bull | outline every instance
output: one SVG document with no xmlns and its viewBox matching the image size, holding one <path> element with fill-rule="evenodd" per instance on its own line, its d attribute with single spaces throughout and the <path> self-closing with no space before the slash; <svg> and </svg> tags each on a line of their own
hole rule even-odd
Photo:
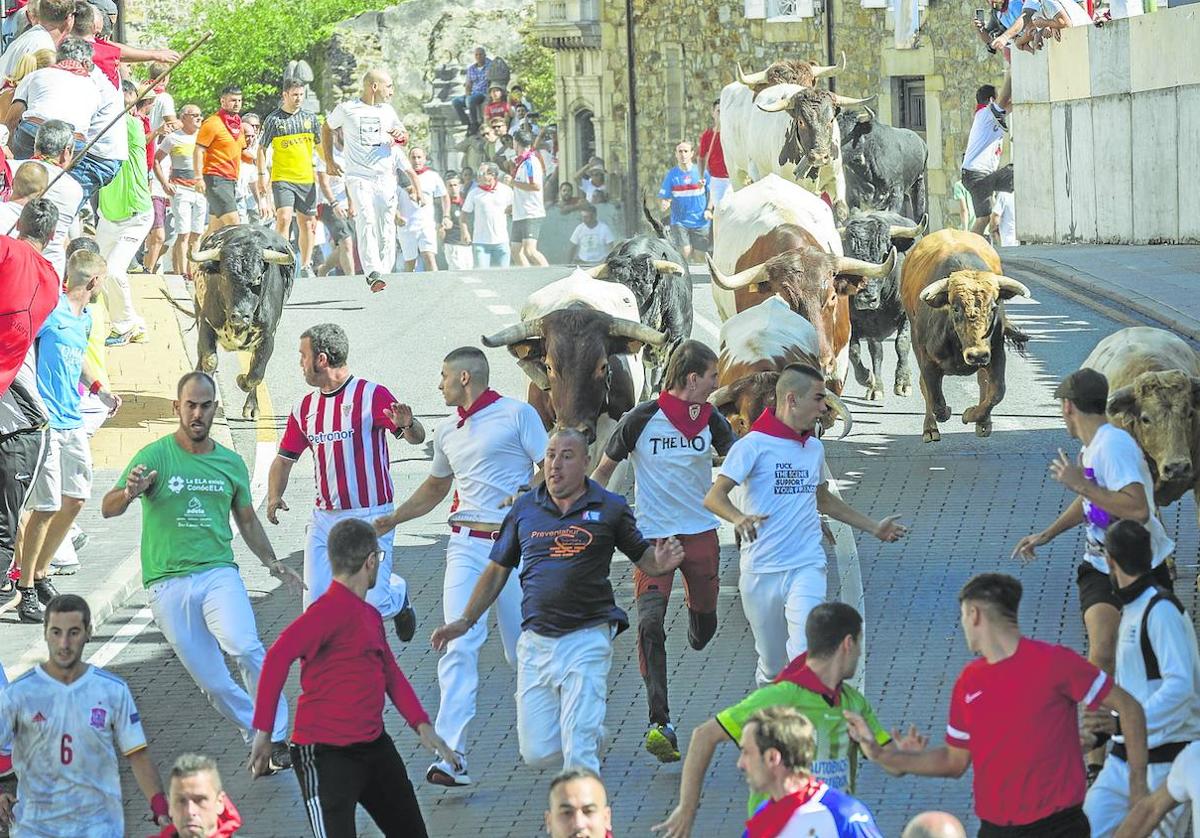
<svg viewBox="0 0 1200 838">
<path fill-rule="evenodd" d="M 640 322 L 631 291 L 622 285 L 598 280 L 578 269 L 574 273 L 531 294 L 521 311 L 521 322 L 481 338 L 483 345 L 492 348 L 506 346 L 530 380 L 529 398 L 547 427 L 580 429 L 591 445 L 599 438 L 606 440 L 613 423 L 634 406 L 644 385 L 644 373 L 639 356 L 644 345 L 659 347 L 667 342 L 667 335 Z"/>
<path fill-rule="evenodd" d="M 926 180 L 925 176 L 928 152 L 925 141 L 914 131 L 882 124 L 866 113 L 859 117 L 843 112 L 838 117 L 841 139 L 841 156 L 846 188 L 846 198 L 850 209 L 875 210 L 898 213 L 911 218 L 919 218 L 927 212 Z"/>
<path fill-rule="evenodd" d="M 1082 365 L 1103 373 L 1109 381 L 1108 417 L 1111 423 L 1131 433 L 1145 454 L 1154 482 L 1155 502 L 1161 507 L 1176 502 L 1189 490 L 1200 501 L 1200 401 L 1200 356 L 1181 338 L 1167 331 L 1146 327 L 1134 327 L 1121 330 L 1101 340 Z"/>
<path fill-rule="evenodd" d="M 193 267 L 195 315 L 198 329 L 198 370 L 213 374 L 218 368 L 217 344 L 227 351 L 246 351 L 251 353 L 249 371 L 237 376 L 236 384 L 248 394 L 242 410 L 243 419 L 257 418 L 259 414 L 257 388 L 262 382 L 274 347 L 275 331 L 294 284 L 297 259 L 291 244 L 273 230 L 255 225 L 236 225 L 223 228 L 201 240 L 200 249 L 189 254 Z"/>
<path fill-rule="evenodd" d="M 881 265 L 843 256 L 840 238 L 827 205 L 800 187 L 773 175 L 725 197 L 714 217 L 715 253 L 709 264 L 712 274 L 714 299 L 723 320 L 778 293 L 795 311 L 813 324 L 818 336 L 817 364 L 834 390 L 840 393 L 846 365 L 844 355 L 851 335 L 848 299 L 872 277 L 889 275 L 896 259 L 891 253 Z"/>
<path fill-rule="evenodd" d="M 844 251 L 849 256 L 869 262 L 882 262 L 893 249 L 898 254 L 892 269 L 885 277 L 869 279 L 850 299 L 851 331 L 848 356 L 858 382 L 867 388 L 866 396 L 869 401 L 882 400 L 884 395 L 881 367 L 884 341 L 894 333 L 897 362 L 893 393 L 904 397 L 912 392 L 910 363 L 911 335 L 908 319 L 900 300 L 899 281 L 905 253 L 927 229 L 927 216 L 918 224 L 895 213 L 873 212 L 853 215 L 841 231 Z M 868 369 L 861 360 L 860 340 L 866 340 L 872 367 Z"/>
<path fill-rule="evenodd" d="M 912 339 L 926 409 L 923 430 L 924 442 L 940 441 L 938 422 L 944 422 L 952 415 L 942 390 L 944 375 L 976 375 L 980 392 L 979 403 L 962 412 L 963 424 L 975 423 L 976 436 L 989 437 L 992 430 L 991 412 L 1005 397 L 1005 340 L 1023 352 L 1028 336 L 1009 323 L 1003 302 L 1017 296 L 1030 297 L 1027 287 L 1003 274 L 999 256 L 989 243 L 977 234 L 946 228 L 922 239 L 907 255 L 901 275 L 900 296 L 912 329 Z"/>
<path fill-rule="evenodd" d="M 738 81 L 756 94 L 768 87 L 777 84 L 790 84 L 813 87 L 819 78 L 835 76 L 846 69 L 846 53 L 841 51 L 841 65 L 820 65 L 806 60 L 790 59 L 783 59 L 775 61 L 762 71 L 747 74 L 743 72 L 740 63 L 737 67 Z"/>
</svg>

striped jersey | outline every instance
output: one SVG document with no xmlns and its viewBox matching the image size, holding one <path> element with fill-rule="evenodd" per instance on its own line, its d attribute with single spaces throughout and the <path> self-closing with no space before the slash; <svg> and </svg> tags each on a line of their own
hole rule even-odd
<svg viewBox="0 0 1200 838">
<path fill-rule="evenodd" d="M 31 838 L 115 838 L 125 835 L 118 754 L 129 756 L 146 747 L 146 739 L 132 694 L 123 679 L 93 665 L 71 684 L 64 684 L 50 676 L 38 665 L 0 691 L 0 728 L 12 737 L 14 768 L 20 778 L 20 796 L 15 808 L 13 835 Z"/>
<path fill-rule="evenodd" d="M 748 822 L 742 838 L 756 838 L 760 836 L 776 838 L 882 838 L 882 834 L 868 808 L 858 800 L 846 793 L 817 782 L 778 801 L 765 800 Z"/>
<path fill-rule="evenodd" d="M 704 217 L 707 201 L 705 181 L 694 163 L 686 172 L 677 166 L 670 169 L 665 176 L 658 192 L 658 198 L 671 201 L 670 220 L 671 226 L 680 226 L 690 229 L 701 229 L 709 223 Z"/>
<path fill-rule="evenodd" d="M 313 159 L 315 149 L 319 141 L 319 125 L 316 115 L 309 111 L 302 109 L 290 114 L 281 108 L 276 108 L 263 120 L 260 139 L 261 147 L 271 149 L 271 181 L 303 184 L 313 184 L 315 179 Z"/>
<path fill-rule="evenodd" d="M 305 396 L 290 415 L 278 454 L 293 461 L 310 448 L 314 454 L 315 506 L 323 510 L 341 510 L 369 508 L 393 502 L 393 493 L 386 436 L 397 428 L 383 413 L 396 400 L 384 386 L 353 376 L 338 389 L 329 393 L 315 391 Z"/>
</svg>

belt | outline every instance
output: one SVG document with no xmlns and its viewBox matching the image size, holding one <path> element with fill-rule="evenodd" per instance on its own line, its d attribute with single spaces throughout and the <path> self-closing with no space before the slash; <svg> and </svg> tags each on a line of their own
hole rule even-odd
<svg viewBox="0 0 1200 838">
<path fill-rule="evenodd" d="M 456 525 L 451 525 L 451 532 L 457 534 L 462 533 L 474 538 L 492 541 L 497 541 L 499 534 L 499 530 L 490 532 L 464 528 Z"/>
<path fill-rule="evenodd" d="M 1175 759 L 1190 743 L 1166 743 L 1149 750 L 1148 764 L 1163 764 L 1172 763 Z M 1113 743 L 1111 755 L 1127 762 L 1126 748 L 1124 743 Z"/>
<path fill-rule="evenodd" d="M 43 125 L 46 120 L 40 117 L 28 116 L 23 115 L 20 121 L 39 126 Z M 73 132 L 73 136 L 77 142 L 86 142 L 86 136 L 77 132 Z"/>
</svg>

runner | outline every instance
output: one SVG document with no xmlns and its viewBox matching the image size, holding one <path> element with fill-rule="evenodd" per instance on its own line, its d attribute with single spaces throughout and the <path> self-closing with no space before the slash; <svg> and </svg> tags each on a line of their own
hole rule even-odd
<svg viewBox="0 0 1200 838">
<path fill-rule="evenodd" d="M 438 224 L 436 220 L 434 199 L 440 203 L 442 219 L 442 230 L 450 230 L 450 198 L 445 184 L 441 176 L 427 166 L 427 154 L 423 148 L 415 147 L 411 151 L 411 161 L 417 180 L 417 190 L 427 198 L 424 204 L 418 204 L 404 187 L 399 188 L 397 197 L 400 215 L 406 223 L 398 230 L 405 272 L 414 272 L 419 256 L 424 271 L 438 271 L 436 258 L 438 246 Z"/>
<path fill-rule="evenodd" d="M 260 191 L 265 192 L 269 181 L 275 212 L 275 230 L 284 238 L 290 241 L 293 216 L 297 216 L 301 276 L 313 276 L 311 266 L 314 230 L 312 223 L 316 216 L 317 190 L 313 163 L 314 151 L 319 141 L 319 127 L 316 115 L 302 107 L 305 93 L 305 84 L 296 78 L 285 78 L 282 83 L 280 105 L 264 119 L 257 154 L 257 162 Z M 268 149 L 271 153 L 271 166 L 268 174 L 267 161 Z"/>
<path fill-rule="evenodd" d="M 125 836 L 118 749 L 126 759 L 158 825 L 167 823 L 168 806 L 157 767 L 151 757 L 134 699 L 125 681 L 107 671 L 84 662 L 84 650 L 91 637 L 91 611 L 85 599 L 71 594 L 54 597 L 47 605 L 44 628 L 48 658 L 0 690 L 0 730 L 12 734 L 12 761 L 19 780 L 17 796 L 0 792 L 0 824 L 12 823 L 15 835 Z"/>
<path fill-rule="evenodd" d="M 328 238 L 332 244 L 331 252 L 317 272 L 318 276 L 326 276 L 336 267 L 343 276 L 351 276 L 354 272 L 354 235 L 349 219 L 353 212 L 348 200 L 344 176 L 333 177 L 328 174 L 323 158 L 318 153 L 315 157 L 315 168 L 319 190 L 318 217 L 325 226 Z M 341 160 L 335 151 L 335 160 Z"/>
<path fill-rule="evenodd" d="M 186 104 L 180 110 L 180 128 L 162 139 L 155 154 L 154 176 L 168 198 L 175 240 L 172 250 L 172 266 L 175 273 L 184 276 L 191 275 L 187 255 L 195 250 L 206 225 L 207 205 L 194 161 L 197 137 L 201 124 L 201 111 L 198 105 Z M 165 171 L 163 163 L 170 161 Z"/>
<path fill-rule="evenodd" d="M 215 381 L 204 372 L 189 372 L 180 379 L 174 409 L 180 421 L 177 431 L 141 449 L 132 459 L 115 486 L 102 500 L 102 515 L 107 518 L 123 515 L 136 498 L 142 498 L 141 564 L 143 581 L 157 626 L 191 676 L 219 713 L 237 727 L 249 745 L 254 707 L 250 696 L 232 679 L 222 651 L 234 659 L 247 690 L 254 692 L 265 654 L 246 589 L 235 563 L 232 547 L 231 516 L 248 547 L 278 580 L 297 593 L 303 584 L 299 576 L 277 558 L 255 512 L 245 464 L 237 454 L 212 440 L 209 433 L 218 406 Z M 272 766 L 277 770 L 291 767 L 287 744 L 287 707 L 281 699 L 275 714 Z"/>
<path fill-rule="evenodd" d="M 307 533 L 304 556 L 304 606 L 307 610 L 328 588 L 332 578 L 327 554 L 329 534 L 336 523 L 352 517 L 370 521 L 392 510 L 393 491 L 386 438 L 388 433 L 415 446 L 425 441 L 425 430 L 408 405 L 398 403 L 384 386 L 353 376 L 347 366 L 349 342 L 343 328 L 329 322 L 308 328 L 300 337 L 300 365 L 307 385 L 318 389 L 304 396 L 290 415 L 279 450 L 269 472 L 267 518 L 273 524 L 278 524 L 278 511 L 289 511 L 284 498 L 292 469 L 304 450 L 313 450 L 316 500 Z M 389 534 L 381 540 L 382 555 L 378 579 L 365 598 L 386 619 L 392 619 L 399 639 L 409 642 L 415 630 L 415 615 L 408 599 L 406 582 L 392 573 L 393 561 L 392 538 Z"/>
<path fill-rule="evenodd" d="M 450 208 L 447 217 L 451 222 L 448 227 L 443 219 L 444 236 L 443 245 L 443 254 L 449 270 L 470 270 L 474 265 L 471 247 L 470 232 L 467 225 L 468 216 L 463 211 L 463 182 L 461 176 L 452 173 L 447 176 L 446 181 Z"/>
<path fill-rule="evenodd" d="M 513 190 L 512 229 L 511 235 L 513 258 L 517 266 L 548 266 L 546 258 L 538 249 L 538 239 L 541 227 L 546 215 L 543 196 L 545 171 L 541 158 L 533 149 L 533 138 L 528 130 L 519 130 L 513 136 L 514 163 L 515 169 L 510 184 Z"/>
<path fill-rule="evenodd" d="M 641 403 L 619 421 L 591 478 L 606 488 L 619 462 L 630 459 L 634 467 L 640 529 L 648 539 L 676 538 L 684 548 L 685 558 L 679 569 L 683 577 L 689 624 L 688 639 L 693 650 L 703 649 L 716 633 L 719 572 L 718 520 L 702 506 L 705 494 L 711 488 L 713 451 L 724 458 L 736 440 L 728 421 L 706 401 L 717 388 L 717 354 L 699 341 L 687 340 L 674 349 L 666 370 L 663 390 L 656 400 Z M 646 686 L 650 727 L 645 736 L 645 748 L 662 762 L 678 761 L 680 755 L 668 705 L 665 618 L 675 573 L 654 579 L 634 569 L 634 594 L 638 612 L 638 663 Z"/>
<path fill-rule="evenodd" d="M 381 572 L 384 552 L 370 524 L 360 519 L 343 519 L 329 532 L 328 557 L 333 579 L 325 595 L 286 628 L 268 651 L 259 688 L 255 722 L 257 729 L 249 766 L 256 776 L 270 773 L 272 718 L 292 663 L 301 658 L 301 690 L 292 747 L 293 763 L 315 838 L 355 838 L 355 810 L 360 802 L 384 835 L 423 838 L 428 834 L 406 769 L 383 725 L 384 694 L 420 737 L 421 745 L 453 762 L 454 754 L 435 731 L 410 684 L 394 661 L 378 611 L 364 602 Z"/>
<path fill-rule="evenodd" d="M 546 829 L 551 838 L 612 838 L 612 814 L 604 784 L 596 772 L 583 768 L 570 768 L 555 776 L 550 785 L 548 807 L 544 815 Z"/>
<path fill-rule="evenodd" d="M 429 513 L 442 501 L 457 482 L 452 508 L 443 591 L 443 618 L 448 621 L 463 613 L 479 578 L 489 564 L 488 558 L 505 516 L 505 501 L 532 482 L 534 469 L 545 455 L 547 436 L 539 416 L 529 403 L 504 397 L 489 388 L 489 367 L 485 354 L 475 347 L 462 347 L 451 352 L 443 361 L 439 388 L 447 406 L 456 408 L 457 416 L 441 423 L 435 432 L 430 476 L 393 512 L 376 520 L 376 530 L 390 539 L 395 526 Z M 427 770 L 427 781 L 438 785 L 459 786 L 471 784 L 465 756 L 467 726 L 475 715 L 478 684 L 478 657 L 488 633 L 486 609 L 479 620 L 465 635 L 450 642 L 438 665 L 440 700 L 436 728 L 459 757 L 457 769 L 445 761 L 436 762 Z M 497 622 L 506 659 L 514 665 L 521 620 L 520 585 L 511 577 L 497 596 Z"/>
<path fill-rule="evenodd" d="M 222 88 L 220 95 L 220 109 L 202 123 L 196 136 L 193 157 L 193 170 L 203 176 L 195 187 L 206 199 L 209 217 L 206 235 L 211 234 L 222 227 L 239 223 L 237 207 L 237 183 L 242 162 L 255 163 L 244 154 L 245 138 L 241 124 L 242 90 L 237 84 L 229 84 Z"/>
<path fill-rule="evenodd" d="M 170 772 L 168 798 L 171 823 L 153 838 L 231 838 L 243 824 L 240 814 L 224 790 L 221 777 L 216 762 L 206 756 L 186 752 L 177 758 Z"/>
</svg>

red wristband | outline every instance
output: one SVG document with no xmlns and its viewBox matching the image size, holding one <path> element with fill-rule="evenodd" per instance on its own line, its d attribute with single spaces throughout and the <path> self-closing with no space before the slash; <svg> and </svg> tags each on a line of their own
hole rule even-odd
<svg viewBox="0 0 1200 838">
<path fill-rule="evenodd" d="M 155 819 L 169 815 L 169 806 L 167 798 L 163 792 L 159 792 L 154 795 L 150 802 L 150 808 Z"/>
<path fill-rule="evenodd" d="M 102 384 L 100 380 L 96 380 L 92 382 L 89 388 L 89 392 L 93 395 L 96 395 L 102 388 Z"/>
</svg>

